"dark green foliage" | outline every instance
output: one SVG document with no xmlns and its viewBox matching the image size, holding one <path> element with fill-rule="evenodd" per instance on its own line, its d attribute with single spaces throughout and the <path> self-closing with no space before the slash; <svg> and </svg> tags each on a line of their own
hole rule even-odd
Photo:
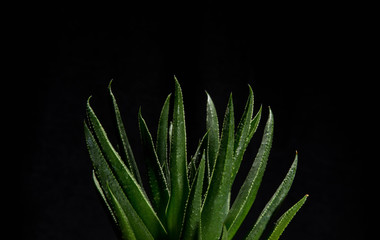
<svg viewBox="0 0 380 240">
<path fill-rule="evenodd" d="M 175 78 L 175 88 L 173 100 L 173 116 L 169 118 L 171 94 L 166 98 L 159 119 L 155 143 L 140 110 L 138 116 L 138 123 L 144 155 L 143 163 L 147 169 L 149 182 L 147 192 L 143 187 L 141 178 L 121 117 L 116 100 L 109 84 L 109 92 L 113 103 L 118 135 L 122 145 L 117 152 L 90 105 L 90 98 L 87 103 L 87 118 L 84 124 L 86 142 L 94 170 L 94 182 L 110 211 L 121 232 L 123 239 L 202 239 L 206 240 L 233 239 L 253 204 L 265 172 L 273 137 L 274 121 L 273 114 L 270 108 L 260 147 L 249 172 L 235 200 L 231 203 L 231 188 L 240 168 L 246 150 L 259 124 L 262 112 L 262 108 L 254 115 L 254 104 L 253 91 L 249 85 L 249 94 L 244 111 L 236 129 L 232 93 L 229 99 L 223 121 L 222 129 L 219 128 L 217 111 L 211 98 L 207 93 L 206 118 L 206 133 L 201 139 L 194 155 L 188 156 L 187 152 L 185 114 L 181 87 Z M 297 166 L 298 158 L 297 153 L 295 159 L 287 175 L 265 207 L 247 236 L 246 240 L 259 239 L 270 222 L 273 213 L 285 198 L 292 184 Z M 306 200 L 307 195 L 282 215 L 275 224 L 269 238 L 275 240 L 279 238 L 288 224 Z"/>
</svg>

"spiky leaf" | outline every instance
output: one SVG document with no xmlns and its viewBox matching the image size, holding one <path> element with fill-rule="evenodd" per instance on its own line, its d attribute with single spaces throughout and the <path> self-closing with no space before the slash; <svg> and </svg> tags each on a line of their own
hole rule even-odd
<svg viewBox="0 0 380 240">
<path fill-rule="evenodd" d="M 159 228 L 161 226 L 157 217 L 156 222 L 148 218 L 142 219 L 136 211 L 126 196 L 121 186 L 117 180 L 103 154 L 95 138 L 88 127 L 86 123 L 84 125 L 86 143 L 98 182 L 111 209 L 115 208 L 112 204 L 112 197 L 107 189 L 111 189 L 114 196 L 120 204 L 120 206 L 126 214 L 129 220 L 131 219 L 130 223 L 134 231 L 135 236 L 141 239 L 153 239 L 162 236 L 163 234 Z M 117 220 L 116 212 L 113 210 L 113 214 Z M 145 223 L 152 224 L 149 226 Z"/>
<path fill-rule="evenodd" d="M 141 108 L 139 114 L 139 126 L 141 137 L 144 153 L 144 157 L 147 167 L 149 179 L 150 188 L 152 195 L 152 200 L 154 208 L 159 215 L 160 219 L 165 219 L 165 211 L 168 201 L 170 193 L 168 187 L 164 173 L 160 162 L 157 155 L 153 142 L 153 140 L 146 123 L 141 114 Z"/>
<path fill-rule="evenodd" d="M 207 132 L 208 132 L 207 145 L 207 157 L 211 169 L 210 172 L 212 172 L 214 168 L 219 148 L 219 127 L 218 118 L 215 106 L 209 94 L 206 91 L 207 99 L 206 124 Z"/>
<path fill-rule="evenodd" d="M 263 136 L 261 144 L 255 159 L 249 172 L 231 208 L 225 221 L 225 223 L 229 232 L 229 240 L 234 236 L 244 220 L 248 213 L 256 197 L 257 192 L 260 186 L 265 170 L 268 158 L 272 143 L 273 136 L 274 120 L 271 110 L 269 110 L 269 114 L 267 122 L 265 127 Z"/>
<path fill-rule="evenodd" d="M 135 161 L 134 155 L 129 142 L 125 129 L 121 116 L 117 102 L 112 91 L 111 86 L 112 80 L 111 80 L 108 87 L 110 96 L 111 96 L 114 109 L 115 117 L 120 140 L 121 140 L 122 146 L 122 155 L 125 159 L 126 165 L 141 187 L 142 188 L 143 188 L 143 184 L 141 178 L 137 165 Z"/>
<path fill-rule="evenodd" d="M 115 222 L 116 224 L 117 222 L 117 220 L 114 214 L 108 199 L 106 197 L 100 184 L 98 179 L 97 178 L 94 170 L 92 171 L 93 173 L 93 180 L 96 187 L 101 196 L 110 212 Z"/>
<path fill-rule="evenodd" d="M 189 185 L 187 175 L 186 139 L 185 119 L 183 102 L 182 91 L 177 79 L 175 79 L 175 88 L 173 114 L 173 122 L 170 151 L 170 161 L 169 165 L 170 169 L 171 194 L 167 212 L 167 224 L 170 239 L 177 239 L 180 233 L 186 200 L 189 189 Z"/>
<path fill-rule="evenodd" d="M 208 132 L 206 132 L 204 136 L 200 140 L 194 155 L 192 157 L 188 165 L 188 175 L 189 183 L 193 182 L 194 178 L 196 173 L 202 156 L 203 156 L 202 153 L 207 147 L 205 146 L 207 145 L 206 141 L 208 134 Z"/>
<path fill-rule="evenodd" d="M 252 229 L 245 240 L 258 240 L 261 236 L 265 229 L 273 213 L 285 198 L 291 186 L 295 176 L 297 165 L 298 157 L 296 153 L 294 161 L 286 176 L 272 197 L 266 205 L 262 211 L 260 215 Z"/>
<path fill-rule="evenodd" d="M 181 239 L 189 239 L 187 240 L 196 239 L 198 232 L 199 224 L 201 212 L 202 196 L 203 183 L 204 179 L 205 167 L 205 153 L 203 153 L 197 172 L 192 185 L 187 203 L 186 212 L 184 220 L 184 224 L 183 233 Z"/>
<path fill-rule="evenodd" d="M 231 168 L 234 149 L 234 115 L 232 98 L 231 94 L 224 119 L 220 146 L 217 159 L 215 165 L 214 171 L 212 172 L 211 179 L 202 210 L 201 218 L 202 224 L 202 239 L 209 239 L 207 240 L 219 239 L 223 226 L 223 222 L 226 216 L 227 212 L 221 210 L 225 209 L 228 202 L 228 196 L 230 192 L 231 182 Z"/>
<path fill-rule="evenodd" d="M 248 146 L 247 141 L 249 134 L 251 122 L 251 120 L 253 112 L 253 106 L 254 100 L 252 88 L 248 85 L 249 87 L 249 96 L 242 116 L 235 135 L 234 157 L 232 165 L 232 182 L 233 182 L 240 167 L 241 162 L 243 158 L 244 153 L 247 147 Z"/>
<path fill-rule="evenodd" d="M 135 179 L 111 144 L 100 122 L 88 102 L 87 105 L 87 114 L 96 137 L 95 143 L 99 142 L 99 147 L 101 152 L 104 153 L 104 157 L 109 164 L 114 174 L 117 181 L 121 187 L 138 214 L 151 232 L 153 236 L 159 236 L 165 233 L 165 230 L 157 215 L 153 209 L 144 192 L 141 187 Z"/>
<path fill-rule="evenodd" d="M 235 132 L 233 103 L 231 94 L 226 110 L 221 134 L 219 130 L 218 116 L 213 102 L 207 92 L 206 131 L 189 163 L 187 161 L 185 120 L 182 91 L 177 79 L 175 78 L 174 104 L 172 120 L 169 124 L 169 111 L 170 93 L 163 105 L 158 123 L 157 140 L 155 144 L 145 121 L 139 112 L 139 125 L 151 192 L 151 202 L 144 190 L 139 172 L 124 127 L 116 100 L 109 85 L 109 92 L 112 99 L 120 143 L 116 151 L 89 103 L 87 101 L 87 123 L 84 123 L 86 142 L 94 168 L 93 178 L 96 186 L 120 229 L 124 239 L 190 239 L 207 240 L 232 239 L 248 213 L 256 197 L 266 166 L 273 135 L 273 115 L 270 109 L 261 144 L 258 153 L 246 178 L 230 210 L 231 187 L 240 167 L 244 154 L 260 122 L 262 107 L 253 118 L 253 92 L 249 85 L 249 94 L 244 111 Z M 283 181 L 263 210 L 246 239 L 260 239 L 273 214 L 285 197 L 293 182 L 298 160 L 297 154 L 291 168 Z M 306 200 L 306 195 L 282 216 L 277 222 L 272 232 L 267 231 L 270 235 L 270 240 L 277 240 L 290 221 Z"/>
<path fill-rule="evenodd" d="M 107 190 L 109 191 L 110 199 L 114 209 L 115 213 L 114 215 L 116 216 L 119 227 L 120 228 L 123 239 L 128 240 L 133 240 L 137 239 L 135 235 L 132 227 L 126 213 L 124 211 L 120 203 L 112 192 L 112 191 L 108 185 L 107 186 Z"/>
<path fill-rule="evenodd" d="M 156 147 L 157 151 L 157 155 L 165 175 L 166 181 L 170 181 L 170 174 L 168 165 L 168 138 L 169 132 L 168 134 L 169 114 L 169 110 L 170 100 L 171 94 L 169 94 L 165 101 L 165 102 L 162 108 L 159 120 L 157 134 Z M 168 183 L 168 187 L 170 188 L 170 183 Z"/>
<path fill-rule="evenodd" d="M 250 125 L 250 129 L 248 137 L 246 143 L 248 145 L 257 129 L 260 122 L 262 109 L 262 107 L 261 105 L 259 110 L 255 116 L 251 121 Z M 246 149 L 246 146 L 245 147 Z"/>
<path fill-rule="evenodd" d="M 307 194 L 301 199 L 287 211 L 282 215 L 276 223 L 276 225 L 270 236 L 268 240 L 278 240 L 285 229 L 296 214 L 306 201 L 308 196 Z"/>
</svg>

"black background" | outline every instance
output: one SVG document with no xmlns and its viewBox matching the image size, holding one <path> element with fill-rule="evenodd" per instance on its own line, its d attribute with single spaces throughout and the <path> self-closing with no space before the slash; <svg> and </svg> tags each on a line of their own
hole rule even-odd
<svg viewBox="0 0 380 240">
<path fill-rule="evenodd" d="M 86 100 L 92 94 L 92 105 L 107 130 L 112 133 L 112 114 L 107 88 L 110 79 L 114 79 L 113 89 L 119 103 L 131 143 L 137 158 L 142 154 L 138 132 L 137 115 L 139 105 L 152 132 L 155 132 L 160 109 L 166 97 L 174 88 L 174 74 L 179 80 L 183 89 L 188 135 L 188 153 L 192 154 L 205 129 L 205 89 L 213 97 L 221 123 L 230 91 L 234 96 L 236 122 L 240 118 L 248 93 L 247 83 L 252 85 L 255 96 L 255 113 L 263 104 L 263 118 L 242 166 L 242 170 L 235 186 L 235 193 L 249 169 L 258 146 L 270 105 L 275 117 L 275 137 L 268 165 L 258 197 L 248 218 L 238 236 L 242 237 L 248 230 L 285 175 L 294 157 L 295 150 L 299 151 L 299 166 L 294 184 L 278 215 L 307 193 L 311 196 L 283 235 L 283 239 L 361 239 L 365 233 L 358 205 L 363 192 L 362 184 L 364 172 L 357 134 L 362 105 L 358 61 L 357 35 L 362 29 L 358 17 L 359 10 L 346 4 L 308 3 L 229 4 L 206 2 L 198 4 L 190 3 L 184 4 L 174 3 L 154 6 L 150 4 L 115 6 L 96 5 L 78 6 L 34 6 L 19 13 L 16 48 L 21 49 L 19 61 L 25 66 L 16 75 L 18 93 L 23 100 L 21 106 L 23 123 L 19 124 L 24 131 L 21 144 L 27 143 L 22 154 L 21 178 L 22 216 L 22 237 L 29 239 L 117 239 L 113 223 L 92 182 L 90 161 L 84 144 L 83 127 Z"/>
</svg>

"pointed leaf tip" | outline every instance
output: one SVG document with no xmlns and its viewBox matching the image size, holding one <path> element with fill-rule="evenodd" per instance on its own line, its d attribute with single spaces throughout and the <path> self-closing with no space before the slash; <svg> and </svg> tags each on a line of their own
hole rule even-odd
<svg viewBox="0 0 380 240">
<path fill-rule="evenodd" d="M 274 119 L 269 112 L 269 116 L 265 126 L 264 133 L 261 142 L 260 147 L 250 170 L 243 184 L 240 189 L 238 194 L 235 200 L 225 221 L 225 223 L 228 229 L 229 239 L 232 239 L 236 233 L 243 222 L 256 198 L 257 193 L 261 184 L 262 179 L 264 175 L 270 151 L 272 145 L 273 135 Z M 253 120 L 254 124 L 251 127 L 248 139 L 251 139 L 253 135 L 256 130 L 261 114 L 261 107 L 258 113 Z M 237 168 L 236 166 L 235 173 L 237 173 Z"/>
<path fill-rule="evenodd" d="M 92 95 L 90 95 L 87 100 L 87 105 L 90 105 L 90 100 L 92 97 Z"/>
<path fill-rule="evenodd" d="M 253 92 L 252 88 L 250 84 L 248 84 L 249 92 L 252 93 L 253 93 Z"/>
<path fill-rule="evenodd" d="M 138 116 L 140 117 L 142 114 L 142 108 L 143 107 L 139 106 L 138 111 Z"/>
<path fill-rule="evenodd" d="M 222 232 L 223 223 L 227 215 L 229 206 L 227 205 L 231 186 L 232 160 L 234 152 L 234 114 L 232 96 L 231 94 L 225 113 L 222 130 L 218 155 L 214 164 L 209 185 L 202 208 L 201 219 L 201 225 L 202 239 L 219 239 L 219 237 Z"/>
<path fill-rule="evenodd" d="M 171 194 L 168 206 L 167 207 L 167 222 L 169 238 L 175 239 L 179 237 L 184 210 L 187 195 L 189 189 L 189 185 L 187 177 L 186 134 L 185 113 L 184 109 L 182 91 L 178 81 L 175 77 L 175 86 L 173 110 L 173 122 L 170 139 L 171 139 L 169 159 L 169 163 L 171 190 Z"/>
<path fill-rule="evenodd" d="M 273 213 L 283 201 L 291 187 L 296 173 L 298 159 L 297 155 L 296 155 L 292 164 L 287 174 L 282 182 L 270 200 L 264 208 L 262 212 L 256 222 L 246 239 L 247 240 L 258 240 L 261 236 L 269 221 Z"/>
<path fill-rule="evenodd" d="M 307 199 L 308 195 L 307 193 L 306 195 L 295 204 L 289 209 L 278 219 L 272 232 L 268 239 L 269 240 L 278 240 L 288 225 L 302 206 L 303 206 Z"/>
<path fill-rule="evenodd" d="M 205 91 L 207 97 L 207 101 L 213 101 L 211 96 L 209 92 L 206 90 Z"/>
<path fill-rule="evenodd" d="M 174 79 L 176 84 L 179 84 L 179 82 L 176 76 L 174 74 Z"/>
<path fill-rule="evenodd" d="M 108 85 L 108 88 L 111 92 L 111 87 L 113 80 L 114 79 L 111 79 Z"/>
</svg>

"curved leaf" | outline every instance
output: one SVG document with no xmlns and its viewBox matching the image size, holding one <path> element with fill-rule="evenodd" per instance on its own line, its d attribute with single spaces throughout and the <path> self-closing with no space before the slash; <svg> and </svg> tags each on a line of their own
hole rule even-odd
<svg viewBox="0 0 380 240">
<path fill-rule="evenodd" d="M 291 186 L 295 176 L 297 166 L 298 158 L 297 153 L 294 160 L 294 161 L 286 176 L 272 197 L 266 205 L 260 215 L 252 229 L 245 240 L 258 240 L 261 236 L 265 229 L 273 213 L 285 198 Z"/>
<path fill-rule="evenodd" d="M 220 133 L 217 113 L 213 102 L 207 91 L 206 124 L 207 132 L 200 141 L 195 153 L 188 163 L 186 144 L 186 130 L 182 91 L 178 80 L 174 76 L 175 84 L 173 115 L 172 120 L 169 124 L 170 101 L 171 93 L 166 99 L 163 105 L 158 123 L 157 138 L 155 143 L 140 110 L 138 115 L 140 131 L 149 180 L 151 203 L 144 190 L 140 174 L 125 129 L 115 97 L 111 89 L 111 81 L 108 88 L 112 100 L 120 143 L 120 152 L 116 151 L 87 100 L 87 120 L 84 124 L 86 143 L 94 169 L 93 179 L 97 188 L 121 231 L 123 239 L 168 239 L 227 240 L 233 238 L 244 220 L 254 202 L 266 168 L 273 137 L 273 115 L 270 109 L 261 144 L 251 168 L 230 210 L 231 188 L 240 166 L 245 152 L 260 122 L 262 106 L 252 120 L 254 99 L 252 89 L 249 85 L 249 96 L 235 133 L 233 101 L 231 94 L 224 117 L 223 125 Z M 263 238 L 263 234 L 274 212 L 285 198 L 293 182 L 297 166 L 298 158 L 297 153 L 294 161 L 285 178 L 265 207 L 246 238 L 248 240 L 258 240 Z M 305 202 L 308 195 L 306 195 L 281 216 L 277 221 L 269 236 L 269 240 L 277 240 L 297 212 Z"/>
<path fill-rule="evenodd" d="M 252 88 L 248 84 L 249 88 L 249 96 L 242 116 L 235 135 L 234 157 L 232 165 L 232 182 L 233 182 L 240 167 L 241 162 L 243 158 L 243 156 L 247 146 L 248 146 L 247 141 L 250 129 L 252 115 L 253 113 L 253 106 L 254 100 Z"/>
<path fill-rule="evenodd" d="M 205 153 L 203 153 L 199 166 L 198 170 L 195 177 L 192 185 L 187 203 L 186 211 L 184 221 L 184 226 L 182 235 L 181 239 L 196 239 L 198 231 L 199 224 L 201 212 L 202 196 L 203 183 L 204 179 L 205 167 Z"/>
<path fill-rule="evenodd" d="M 125 129 L 120 113 L 118 105 L 113 93 L 111 87 L 112 80 L 111 80 L 108 87 L 109 89 L 109 93 L 112 99 L 116 121 L 117 129 L 118 129 L 119 137 L 122 143 L 123 150 L 122 153 L 128 168 L 131 172 L 132 174 L 138 182 L 142 189 L 143 189 L 143 185 L 139 171 L 137 165 L 135 161 L 134 155 L 129 142 Z"/>
<path fill-rule="evenodd" d="M 271 147 L 273 138 L 274 119 L 271 111 L 269 108 L 269 114 L 267 122 L 264 131 L 261 144 L 255 159 L 249 172 L 229 212 L 225 221 L 226 226 L 229 232 L 229 239 L 231 239 L 236 233 L 249 211 L 255 199 L 263 177 Z"/>
<path fill-rule="evenodd" d="M 278 240 L 285 229 L 296 214 L 306 201 L 309 195 L 306 194 L 305 196 L 294 205 L 287 211 L 282 215 L 276 223 L 276 225 L 270 236 L 268 240 Z"/>
<path fill-rule="evenodd" d="M 154 236 L 160 236 L 165 234 L 166 232 L 164 227 L 160 221 L 157 215 L 153 209 L 144 192 L 124 163 L 121 159 L 119 155 L 115 150 L 109 140 L 106 133 L 103 128 L 100 122 L 88 102 L 87 105 L 87 112 L 89 120 L 96 137 L 99 144 L 100 149 L 112 170 L 118 182 L 131 203 L 136 211 L 152 234 Z"/>
<path fill-rule="evenodd" d="M 153 142 L 152 137 L 150 133 L 146 123 L 141 114 L 141 108 L 138 113 L 139 121 L 139 126 L 140 132 L 143 148 L 145 162 L 147 166 L 150 188 L 152 195 L 152 199 L 153 205 L 160 218 L 163 220 L 165 216 L 165 210 L 168 202 L 169 196 L 169 191 L 165 176 L 156 152 Z"/>
<path fill-rule="evenodd" d="M 157 155 L 162 168 L 165 175 L 166 181 L 170 180 L 170 174 L 168 164 L 168 134 L 169 114 L 169 110 L 170 100 L 171 94 L 169 94 L 165 101 L 165 102 L 162 108 L 158 124 L 157 137 L 156 143 Z M 170 191 L 170 186 L 169 181 L 168 184 L 169 189 Z"/>
<path fill-rule="evenodd" d="M 255 116 L 251 121 L 250 125 L 250 129 L 246 144 L 248 145 L 248 144 L 252 138 L 257 129 L 258 126 L 260 122 L 262 109 L 262 107 L 261 105 L 259 110 Z"/>
<path fill-rule="evenodd" d="M 84 126 L 86 141 L 86 143 L 96 176 L 96 180 L 98 181 L 101 192 L 107 200 L 107 202 L 112 210 L 114 207 L 112 204 L 112 197 L 107 189 L 111 189 L 113 194 L 118 201 L 121 207 L 126 214 L 129 220 L 131 219 L 130 223 L 134 231 L 135 235 L 141 239 L 155 239 L 151 236 L 159 237 L 163 235 L 156 230 L 157 224 L 153 225 L 148 228 L 146 224 L 132 206 L 130 202 L 124 193 L 122 188 L 116 178 L 102 153 L 102 152 L 95 138 L 85 122 Z M 113 210 L 113 214 L 116 220 L 118 219 L 114 210 Z"/>
<path fill-rule="evenodd" d="M 92 171 L 93 173 L 93 179 L 94 183 L 102 198 L 106 204 L 106 205 L 110 212 L 116 224 L 117 224 L 117 220 L 114 214 L 108 199 L 106 197 L 100 184 L 98 179 L 97 178 L 94 170 Z"/>
<path fill-rule="evenodd" d="M 201 155 L 203 151 L 207 148 L 205 139 L 207 139 L 208 132 L 206 132 L 204 136 L 200 140 L 194 155 L 192 156 L 191 160 L 188 165 L 188 175 L 189 183 L 192 183 L 193 181 L 200 162 L 201 158 L 203 155 Z"/>
<path fill-rule="evenodd" d="M 121 206 L 121 205 L 112 192 L 112 191 L 107 184 L 107 186 L 108 190 L 111 197 L 110 198 L 111 202 L 114 207 L 115 214 L 119 227 L 120 228 L 123 239 L 128 240 L 134 240 L 137 238 L 136 237 L 126 214 Z"/>
<path fill-rule="evenodd" d="M 209 94 L 206 91 L 207 99 L 206 124 L 206 128 L 208 133 L 207 144 L 207 157 L 211 169 L 210 172 L 212 172 L 214 168 L 219 148 L 219 127 L 218 118 L 215 106 Z"/>
</svg>

